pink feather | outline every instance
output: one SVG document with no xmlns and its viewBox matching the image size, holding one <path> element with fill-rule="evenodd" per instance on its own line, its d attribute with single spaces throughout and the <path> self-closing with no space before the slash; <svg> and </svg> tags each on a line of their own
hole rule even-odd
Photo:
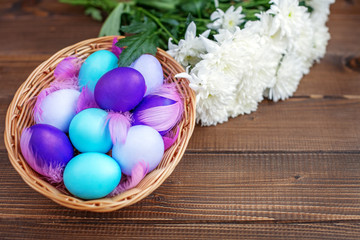
<svg viewBox="0 0 360 240">
<path fill-rule="evenodd" d="M 166 98 L 176 101 L 181 101 L 181 98 L 177 90 L 176 85 L 175 83 L 167 83 L 165 84 L 164 84 L 158 89 L 154 91 L 151 95 L 157 95 Z"/>
<path fill-rule="evenodd" d="M 162 137 L 164 142 L 164 149 L 165 151 L 171 147 L 176 141 L 179 135 L 179 131 L 180 129 L 178 126 L 177 129 L 175 136 L 172 132 L 169 131 L 166 135 Z"/>
<path fill-rule="evenodd" d="M 136 164 L 132 170 L 131 175 L 132 176 L 128 176 L 124 175 L 119 184 L 108 196 L 111 197 L 115 196 L 125 191 L 133 188 L 137 186 L 140 182 L 146 175 L 148 172 L 148 164 L 143 161 L 141 161 Z"/>
<path fill-rule="evenodd" d="M 87 86 L 85 86 L 82 90 L 79 97 L 77 104 L 76 111 L 78 113 L 82 111 L 83 110 L 90 108 L 99 108 L 99 107 L 95 100 L 93 92 L 89 90 Z"/>
<path fill-rule="evenodd" d="M 45 177 L 49 182 L 54 184 L 59 183 L 63 181 L 63 175 L 64 167 L 66 166 L 58 164 L 60 165 L 54 166 L 50 166 L 45 168 L 44 171 L 46 171 L 48 176 L 45 176 Z"/>
<path fill-rule="evenodd" d="M 56 81 L 62 81 L 70 79 L 77 79 L 81 65 L 82 65 L 82 61 L 81 59 L 76 57 L 77 56 L 70 56 L 65 58 L 57 65 L 57 66 L 54 71 L 54 76 Z"/>
<path fill-rule="evenodd" d="M 36 171 L 38 172 L 42 170 L 43 169 L 37 168 L 37 162 L 32 149 L 29 143 L 32 135 L 32 130 L 28 128 L 27 128 L 25 129 L 24 129 L 21 135 L 20 142 L 20 147 L 22 154 L 26 160 L 29 165 Z"/>
<path fill-rule="evenodd" d="M 177 124 L 181 119 L 184 108 L 182 99 L 176 88 L 176 86 L 173 82 L 172 84 L 164 84 L 157 90 L 149 95 L 147 96 L 157 96 L 169 99 L 174 101 L 176 103 L 170 105 L 153 107 L 138 111 L 134 114 L 135 122 L 139 122 L 154 128 L 158 131 L 163 135 Z"/>
<path fill-rule="evenodd" d="M 119 59 L 119 57 L 123 50 L 124 49 L 117 46 L 116 45 L 117 41 L 118 43 L 117 37 L 114 37 L 111 50 L 113 54 L 114 53 Z"/>
<path fill-rule="evenodd" d="M 33 114 L 35 122 L 38 123 L 42 121 L 42 115 L 43 111 L 41 107 L 42 103 L 47 96 L 51 93 L 57 90 L 59 90 L 54 87 L 53 87 L 49 86 L 51 87 L 42 90 L 36 98 L 36 102 L 34 107 L 33 110 Z"/>
<path fill-rule="evenodd" d="M 132 117 L 130 112 L 126 112 L 122 113 L 118 112 L 109 112 L 107 116 L 107 121 L 106 121 L 109 125 L 109 129 L 111 138 L 114 145 L 118 143 L 125 143 L 129 129 L 130 129 L 132 120 Z"/>
</svg>

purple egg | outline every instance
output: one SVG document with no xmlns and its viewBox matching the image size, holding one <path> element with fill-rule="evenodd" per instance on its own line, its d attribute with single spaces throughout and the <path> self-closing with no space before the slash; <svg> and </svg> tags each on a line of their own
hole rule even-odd
<svg viewBox="0 0 360 240">
<path fill-rule="evenodd" d="M 24 130 L 21 137 L 20 145 L 23 156 L 28 163 L 35 171 L 48 178 L 51 182 L 58 183 L 62 181 L 62 174 L 66 165 L 72 158 L 74 154 L 74 149 L 65 133 L 58 129 L 50 125 L 44 124 L 36 124 Z"/>
<path fill-rule="evenodd" d="M 146 89 L 145 81 L 141 73 L 136 70 L 132 68 L 126 67 L 120 67 L 112 70 L 103 75 L 100 79 L 96 85 L 95 90 L 95 100 L 99 106 L 103 109 L 108 110 L 112 110 L 116 112 L 125 112 L 130 110 L 140 103 L 145 93 Z"/>
</svg>

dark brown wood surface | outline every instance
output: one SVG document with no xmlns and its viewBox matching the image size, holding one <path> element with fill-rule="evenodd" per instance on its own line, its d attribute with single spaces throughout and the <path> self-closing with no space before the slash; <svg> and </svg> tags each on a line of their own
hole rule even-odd
<svg viewBox="0 0 360 240">
<path fill-rule="evenodd" d="M 109 213 L 94 213 L 67 209 L 42 196 L 27 186 L 10 164 L 4 144 L 0 142 L 0 239 L 152 239 L 360 239 L 360 0 L 339 0 L 331 7 L 331 14 L 328 24 L 332 36 L 325 58 L 318 64 L 314 65 L 309 75 L 305 76 L 293 98 L 277 103 L 263 101 L 255 113 L 239 117 L 219 126 L 206 128 L 197 126 L 185 155 L 173 174 L 152 194 L 141 202 L 121 210 Z M 83 10 L 79 7 L 60 4 L 56 1 L 16 0 L 0 0 L 0 104 L 1 134 L 3 134 L 6 110 L 16 90 L 37 65 L 62 48 L 88 38 L 97 37 L 101 24 L 83 15 Z"/>
</svg>

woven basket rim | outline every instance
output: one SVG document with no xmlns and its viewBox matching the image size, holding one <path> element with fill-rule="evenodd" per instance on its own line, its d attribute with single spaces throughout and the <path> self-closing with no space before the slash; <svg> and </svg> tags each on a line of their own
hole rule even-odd
<svg viewBox="0 0 360 240">
<path fill-rule="evenodd" d="M 148 174 L 138 186 L 112 198 L 105 198 L 87 201 L 62 193 L 43 179 L 27 165 L 20 152 L 19 144 L 20 130 L 27 123 L 31 122 L 29 115 L 31 99 L 42 89 L 51 81 L 53 71 L 58 62 L 67 56 L 75 54 L 84 58 L 91 52 L 102 49 L 109 49 L 112 43 L 114 37 L 122 38 L 122 36 L 105 36 L 107 37 L 94 38 L 85 40 L 64 48 L 57 52 L 39 65 L 33 71 L 17 90 L 7 110 L 5 122 L 4 140 L 10 162 L 26 183 L 33 189 L 61 205 L 74 209 L 98 212 L 110 212 L 130 205 L 136 203 L 150 194 L 163 183 L 168 176 L 172 173 L 182 157 L 195 127 L 195 97 L 194 93 L 189 86 L 188 80 L 184 79 L 175 79 L 172 74 L 182 72 L 185 70 L 169 55 L 163 50 L 158 48 L 156 56 L 162 64 L 164 72 L 168 71 L 171 77 L 171 81 L 175 82 L 179 91 L 183 95 L 185 108 L 183 120 L 178 125 L 180 130 L 179 137 L 177 141 L 170 149 L 165 152 L 164 157 L 158 168 Z M 26 118 L 20 118 L 25 114 Z M 162 167 L 163 162 L 166 166 Z"/>
</svg>

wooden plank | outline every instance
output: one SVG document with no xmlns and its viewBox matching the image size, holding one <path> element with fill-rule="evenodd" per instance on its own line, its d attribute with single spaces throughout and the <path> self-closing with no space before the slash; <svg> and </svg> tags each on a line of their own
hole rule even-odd
<svg viewBox="0 0 360 240">
<path fill-rule="evenodd" d="M 5 38 L 0 38 L 0 54 L 3 56 L 17 56 L 21 59 L 24 56 L 32 56 L 48 54 L 53 54 L 65 47 L 87 39 L 97 37 L 102 23 L 96 22 L 85 16 L 59 17 L 54 16 L 53 18 L 34 18 L 30 17 L 15 19 L 4 19 L 0 21 L 0 36 L 8 36 Z M 34 35 L 34 28 L 40 29 Z M 15 28 L 17 31 L 13 32 Z"/>
<path fill-rule="evenodd" d="M 329 16 L 329 20 L 327 24 L 329 28 L 331 36 L 331 40 L 329 41 L 328 52 L 337 54 L 340 53 L 359 54 L 360 49 L 358 43 L 358 39 L 360 36 L 360 29 L 358 28 L 360 20 L 360 14 L 354 15 L 347 15 L 349 14 L 340 15 L 332 14 L 332 12 Z M 360 1 L 356 3 L 360 6 Z"/>
<path fill-rule="evenodd" d="M 275 103 L 267 101 L 263 101 L 259 106 L 257 111 L 249 115 L 240 116 L 234 119 L 230 119 L 227 123 L 216 126 L 208 127 L 196 127 L 187 150 L 204 152 L 215 151 L 270 151 L 274 152 L 279 151 L 360 151 L 360 125 L 358 124 L 360 119 L 360 99 L 330 98 L 292 98 L 286 101 Z"/>
<path fill-rule="evenodd" d="M 358 0 L 336 0 L 334 4 L 331 5 L 331 14 L 338 15 L 336 14 L 351 15 L 359 15 L 360 9 L 360 4 Z"/>
<path fill-rule="evenodd" d="M 87 222 L 81 225 L 75 220 L 70 220 L 65 222 L 53 221 L 49 219 L 33 220 L 24 221 L 20 229 L 17 220 L 12 220 L 0 223 L 0 232 L 4 228 L 2 239 L 92 239 L 175 239 L 183 240 L 188 239 L 266 239 L 330 239 L 339 240 L 337 239 L 357 240 L 360 233 L 359 227 L 359 222 L 312 223 L 300 224 L 302 223 L 290 224 L 220 224 L 175 224 L 171 223 L 167 224 L 119 224 L 115 222 L 105 222 L 100 219 L 96 221 Z"/>
<path fill-rule="evenodd" d="M 15 93 L 20 86 L 27 78 L 31 73 L 43 60 L 46 56 L 42 56 L 39 58 L 32 57 L 28 57 L 21 60 L 16 58 L 10 57 L 6 57 L 6 59 L 0 57 L 0 80 L 1 84 L 0 93 L 0 98 L 2 102 L 10 103 Z"/>
<path fill-rule="evenodd" d="M 45 18 L 43 17 L 64 16 L 77 16 L 84 15 L 84 8 L 80 6 L 73 5 L 60 3 L 60 2 L 56 0 L 50 1 L 28 0 L 24 1 L 14 0 L 2 0 L 2 4 L 0 6 L 0 18 L 7 19 L 13 19 L 21 17 L 25 17 L 29 16 L 34 17 L 40 17 Z"/>
<path fill-rule="evenodd" d="M 1 54 L 15 54 L 22 55 L 26 54 L 31 55 L 45 53 L 52 53 L 64 47 L 85 39 L 97 36 L 101 27 L 101 23 L 93 20 L 88 17 L 83 15 L 81 7 L 75 6 L 71 6 L 50 1 L 40 1 L 42 2 L 20 6 L 18 2 L 5 4 L 2 10 L 0 8 L 0 20 L 0 34 L 8 37 L 0 39 L 0 46 L 6 46 L 6 48 L 0 50 Z M 360 16 L 352 13 L 357 11 L 360 7 L 359 1 L 350 5 L 347 1 L 337 1 L 332 8 L 333 10 L 328 23 L 333 38 L 330 43 L 329 48 L 329 53 L 336 53 L 343 52 L 359 54 L 353 50 L 359 50 L 359 46 L 355 40 L 360 36 L 360 30 L 357 26 L 360 21 Z M 36 35 L 32 32 L 34 27 L 41 30 Z M 25 42 L 21 44 L 18 44 L 20 40 Z M 340 7 L 339 13 L 335 10 Z M 12 29 L 17 29 L 16 33 Z"/>
<path fill-rule="evenodd" d="M 3 184 L 0 185 L 0 219 L 19 219 L 19 224 L 30 219 L 50 219 L 54 221 L 68 222 L 72 220 L 81 223 L 101 221 L 109 222 L 113 221 L 119 224 L 142 223 L 217 223 L 222 222 L 226 223 L 267 222 L 308 222 L 356 220 L 360 220 L 360 153 L 355 154 L 335 153 L 297 153 L 237 154 L 206 154 L 190 153 L 186 154 L 172 175 L 152 194 L 140 202 L 129 207 L 110 213 L 93 213 L 73 210 L 63 207 L 40 195 L 25 184 L 6 159 L 6 154 L 2 150 L 0 166 L 2 170 L 0 179 Z"/>
</svg>

